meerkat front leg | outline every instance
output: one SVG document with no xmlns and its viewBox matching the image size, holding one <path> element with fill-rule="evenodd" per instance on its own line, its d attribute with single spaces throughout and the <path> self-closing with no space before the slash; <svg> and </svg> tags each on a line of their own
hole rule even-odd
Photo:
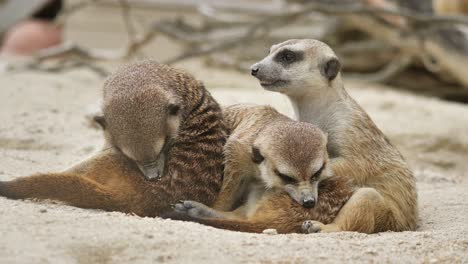
<svg viewBox="0 0 468 264">
<path fill-rule="evenodd" d="M 311 220 L 307 220 L 302 223 L 302 229 L 303 233 L 307 234 L 323 232 L 324 233 L 336 232 L 343 231 L 335 224 L 328 224 L 326 225 L 318 221 Z"/>
<path fill-rule="evenodd" d="M 333 223 L 326 225 L 317 221 L 305 221 L 302 226 L 304 233 L 328 232 L 351 231 L 355 231 L 365 233 L 373 233 L 378 231 L 377 228 L 381 221 L 385 221 L 386 218 L 389 217 L 390 210 L 386 205 L 381 194 L 373 188 L 360 188 L 354 193 L 338 214 Z"/>
<path fill-rule="evenodd" d="M 234 209 L 234 207 L 242 197 L 246 195 L 247 187 L 251 180 L 249 178 L 252 174 L 250 150 L 245 144 L 236 139 L 234 135 L 231 135 L 225 146 L 225 164 L 223 184 L 220 192 L 213 207 L 218 210 L 225 211 L 229 211 Z"/>
<path fill-rule="evenodd" d="M 316 221 L 304 221 L 302 228 L 305 233 L 328 232 L 355 231 L 365 233 L 374 233 L 379 225 L 383 218 L 388 217 L 389 209 L 385 203 L 384 198 L 378 191 L 373 188 L 365 188 L 363 187 L 356 190 L 348 201 L 339 212 L 333 223 L 326 224 Z M 353 168 L 345 158 L 338 157 L 330 160 L 332 170 L 335 175 L 346 177 L 349 173 L 353 171 Z M 359 177 L 351 175 L 348 175 L 350 179 L 355 179 Z"/>
</svg>

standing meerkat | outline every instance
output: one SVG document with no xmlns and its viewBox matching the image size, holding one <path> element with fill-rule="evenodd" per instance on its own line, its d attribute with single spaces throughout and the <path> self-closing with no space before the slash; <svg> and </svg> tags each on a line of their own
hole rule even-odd
<svg viewBox="0 0 468 264">
<path fill-rule="evenodd" d="M 318 128 L 309 123 L 294 121 L 268 106 L 257 106 L 235 105 L 226 108 L 223 112 L 231 134 L 225 146 L 225 171 L 222 189 L 213 209 L 196 201 L 183 201 L 175 205 L 176 212 L 188 215 L 194 221 L 220 228 L 249 232 L 261 232 L 268 228 L 274 228 L 280 233 L 302 232 L 302 223 L 306 220 L 314 219 L 327 223 L 331 222 L 348 199 L 352 192 L 345 179 L 332 176 L 328 166 L 327 142 L 326 135 Z"/>
<path fill-rule="evenodd" d="M 259 79 L 261 85 L 267 90 L 281 93 L 287 95 L 291 101 L 298 119 L 315 124 L 328 134 L 328 152 L 330 156 L 330 166 L 335 175 L 349 178 L 357 189 L 332 223 L 328 224 L 312 221 L 305 223 L 309 232 L 319 232 L 354 231 L 371 233 L 390 230 L 394 231 L 415 230 L 418 216 L 417 205 L 417 196 L 414 176 L 400 153 L 377 127 L 366 113 L 348 94 L 344 88 L 340 73 L 340 62 L 331 48 L 320 41 L 308 39 L 289 40 L 271 47 L 269 55 L 251 67 L 251 74 Z"/>
<path fill-rule="evenodd" d="M 129 86 L 121 90 L 127 92 L 142 89 L 143 93 L 136 93 L 134 100 L 141 101 L 141 113 L 137 114 L 131 111 L 127 114 L 123 113 L 126 109 L 126 105 L 116 105 L 109 116 L 107 110 L 102 123 L 111 126 L 115 118 L 136 118 L 140 120 L 126 120 L 116 122 L 117 125 L 128 123 L 140 128 L 134 133 L 139 133 L 143 139 L 147 140 L 152 158 L 166 156 L 164 174 L 159 181 L 146 181 L 136 163 L 125 156 L 132 157 L 141 150 L 122 149 L 112 146 L 62 173 L 48 173 L 19 178 L 8 182 L 0 181 L 0 195 L 15 199 L 33 198 L 58 200 L 74 206 L 132 213 L 142 216 L 157 216 L 172 210 L 171 205 L 182 199 L 190 199 L 212 205 L 222 185 L 223 161 L 223 148 L 226 138 L 226 130 L 219 105 L 215 101 L 201 83 L 186 73 L 152 61 L 145 61 L 128 65 L 117 71 L 110 77 L 106 85 Z M 165 99 L 151 97 L 162 95 L 144 90 L 155 85 L 166 95 Z M 169 105 L 174 103 L 180 106 L 175 120 L 170 117 L 172 109 Z M 115 138 L 119 132 L 115 132 L 110 142 L 129 148 L 120 138 Z M 138 137 L 134 138 L 129 134 L 134 128 L 122 127 L 123 136 L 138 141 Z M 171 139 L 166 143 L 161 143 L 162 138 Z M 128 107 L 137 107 L 138 104 L 131 103 Z M 146 109 L 152 107 L 163 112 Z M 175 133 L 173 127 L 179 127 Z M 158 104 L 152 105 L 153 100 Z M 123 155 L 122 150 L 128 152 Z"/>
</svg>

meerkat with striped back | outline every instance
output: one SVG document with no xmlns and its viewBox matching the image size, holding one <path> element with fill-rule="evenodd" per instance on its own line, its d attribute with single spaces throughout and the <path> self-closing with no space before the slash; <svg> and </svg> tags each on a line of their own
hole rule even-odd
<svg viewBox="0 0 468 264">
<path fill-rule="evenodd" d="M 132 213 L 142 216 L 157 216 L 172 210 L 170 205 L 182 199 L 191 199 L 212 205 L 222 185 L 223 161 L 223 149 L 226 139 L 227 132 L 220 107 L 201 83 L 185 72 L 149 60 L 130 64 L 122 68 L 111 75 L 106 82 L 104 92 L 104 116 L 95 118 L 104 128 L 108 141 L 107 148 L 75 166 L 60 173 L 43 173 L 15 179 L 11 181 L 0 181 L 0 195 L 15 199 L 33 198 L 58 200 L 74 206 Z M 145 177 L 158 180 L 148 181 Z"/>
</svg>

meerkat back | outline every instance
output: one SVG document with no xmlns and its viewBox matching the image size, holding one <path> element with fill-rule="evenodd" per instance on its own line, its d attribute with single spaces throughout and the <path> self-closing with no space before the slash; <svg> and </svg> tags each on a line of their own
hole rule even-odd
<svg viewBox="0 0 468 264">
<path fill-rule="evenodd" d="M 149 179 L 160 179 L 162 184 L 177 183 L 190 189 L 180 188 L 171 191 L 177 194 L 191 196 L 199 200 L 207 200 L 212 202 L 220 187 L 222 176 L 222 164 L 223 160 L 222 149 L 225 142 L 226 133 L 220 109 L 218 105 L 201 83 L 188 74 L 165 65 L 159 64 L 153 61 L 145 61 L 125 67 L 109 78 L 105 85 L 103 110 L 104 116 L 104 125 L 108 140 L 125 155 L 135 162 L 145 176 Z M 206 188 L 189 184 L 192 179 L 198 180 Z"/>
</svg>

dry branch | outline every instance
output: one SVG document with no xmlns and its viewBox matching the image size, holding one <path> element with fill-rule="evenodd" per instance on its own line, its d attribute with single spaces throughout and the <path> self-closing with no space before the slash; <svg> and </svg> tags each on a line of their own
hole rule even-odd
<svg viewBox="0 0 468 264">
<path fill-rule="evenodd" d="M 195 57 L 206 56 L 210 57 L 209 63 L 240 69 L 246 69 L 252 59 L 257 59 L 265 54 L 257 52 L 260 45 L 267 46 L 286 37 L 317 38 L 332 44 L 345 63 L 345 69 L 373 69 L 386 65 L 379 71 L 364 78 L 373 81 L 386 81 L 412 65 L 421 65 L 430 72 L 455 80 L 468 89 L 468 78 L 463 70 L 468 61 L 468 46 L 465 53 L 459 50 L 444 47 L 444 43 L 434 37 L 436 32 L 442 27 L 455 27 L 468 24 L 468 18 L 459 16 L 438 16 L 428 13 L 422 13 L 403 8 L 383 8 L 360 4 L 334 4 L 324 1 L 285 1 L 279 0 L 264 4 L 236 1 L 166 0 L 134 1 L 118 0 L 122 16 L 129 39 L 128 44 L 120 50 L 89 50 L 69 43 L 64 46 L 43 51 L 35 56 L 33 65 L 38 65 L 47 59 L 59 56 L 91 61 L 128 59 L 140 53 L 143 47 L 152 42 L 157 35 L 164 35 L 183 44 L 186 50 L 165 62 L 172 63 Z M 129 7 L 147 2 L 161 7 L 178 7 L 190 8 L 199 12 L 203 20 L 201 26 L 194 26 L 181 19 L 173 19 L 156 22 L 139 35 L 133 24 L 133 15 Z M 64 19 L 72 13 L 99 1 L 89 0 L 73 7 L 62 15 Z M 381 17 L 392 16 L 404 19 L 407 23 L 395 25 Z M 377 57 L 369 54 L 386 54 Z M 305 30 L 299 31 L 300 26 Z"/>
</svg>

